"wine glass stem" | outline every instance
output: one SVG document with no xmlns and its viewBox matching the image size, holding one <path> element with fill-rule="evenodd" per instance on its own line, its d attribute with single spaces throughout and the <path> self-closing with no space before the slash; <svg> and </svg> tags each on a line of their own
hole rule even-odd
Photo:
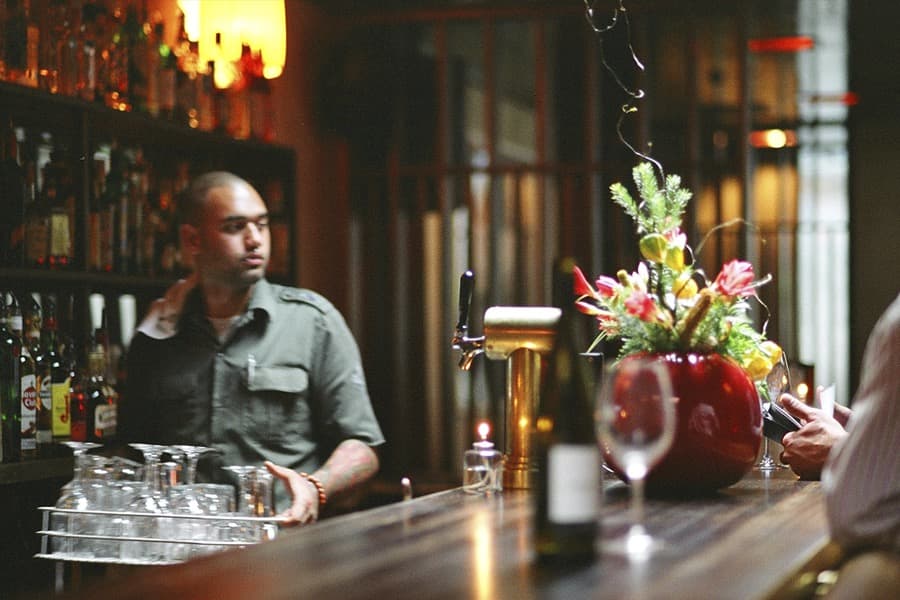
<svg viewBox="0 0 900 600">
<path fill-rule="evenodd" d="M 196 481 L 196 474 L 199 455 L 188 455 L 188 465 L 187 472 L 185 476 L 185 484 L 194 484 Z"/>
<path fill-rule="evenodd" d="M 631 499 L 633 522 L 643 528 L 644 516 L 644 485 L 645 481 L 643 477 L 631 479 L 631 484 L 632 488 Z"/>
</svg>

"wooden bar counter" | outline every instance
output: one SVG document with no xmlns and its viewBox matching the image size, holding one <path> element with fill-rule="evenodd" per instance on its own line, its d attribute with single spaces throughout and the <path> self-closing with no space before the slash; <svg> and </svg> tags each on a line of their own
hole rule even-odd
<svg viewBox="0 0 900 600">
<path fill-rule="evenodd" d="M 789 470 L 780 470 L 768 476 L 753 470 L 743 480 L 711 497 L 686 500 L 648 500 L 646 507 L 646 524 L 651 533 L 663 539 L 666 547 L 644 561 L 604 553 L 604 541 L 623 533 L 628 525 L 628 488 L 619 482 L 606 482 L 598 556 L 592 564 L 575 568 L 548 568 L 535 564 L 531 540 L 530 493 L 510 490 L 494 496 L 473 496 L 456 489 L 323 521 L 308 527 L 284 530 L 276 540 L 241 550 L 231 551 L 174 566 L 140 569 L 112 576 L 67 597 L 75 598 L 263 600 L 383 598 L 387 599 L 458 598 L 557 598 L 562 599 L 599 598 L 767 598 L 784 594 L 784 583 L 825 550 L 828 540 L 822 495 L 818 482 L 800 482 Z"/>
</svg>

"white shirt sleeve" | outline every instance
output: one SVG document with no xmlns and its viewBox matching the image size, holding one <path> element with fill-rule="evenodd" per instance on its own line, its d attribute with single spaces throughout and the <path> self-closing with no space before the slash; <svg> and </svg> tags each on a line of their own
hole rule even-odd
<svg viewBox="0 0 900 600">
<path fill-rule="evenodd" d="M 848 549 L 860 547 L 882 547 L 900 551 L 900 294 L 877 322 L 868 340 L 861 367 L 861 382 L 852 406 L 853 412 L 848 425 L 848 435 L 843 443 L 832 451 L 822 475 L 822 484 L 825 491 L 828 518 L 832 537 Z"/>
</svg>

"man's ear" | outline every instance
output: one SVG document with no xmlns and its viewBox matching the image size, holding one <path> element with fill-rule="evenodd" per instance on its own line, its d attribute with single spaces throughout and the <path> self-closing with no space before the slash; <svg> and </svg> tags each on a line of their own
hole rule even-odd
<svg viewBox="0 0 900 600">
<path fill-rule="evenodd" d="M 199 251 L 199 232 L 198 228 L 190 224 L 182 224 L 179 228 L 182 256 L 187 259 L 192 259 Z"/>
</svg>

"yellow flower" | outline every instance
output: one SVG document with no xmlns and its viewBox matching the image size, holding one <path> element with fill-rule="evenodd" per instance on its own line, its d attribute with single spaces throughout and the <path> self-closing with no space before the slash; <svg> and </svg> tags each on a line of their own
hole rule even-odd
<svg viewBox="0 0 900 600">
<path fill-rule="evenodd" d="M 644 236 L 639 242 L 639 249 L 644 258 L 655 263 L 662 263 L 666 258 L 668 246 L 668 242 L 662 234 L 654 233 Z"/>
<path fill-rule="evenodd" d="M 773 363 L 765 356 L 761 353 L 754 352 L 751 356 L 745 359 L 743 366 L 752 380 L 758 381 L 766 377 L 773 367 Z"/>
<path fill-rule="evenodd" d="M 667 249 L 665 256 L 665 265 L 676 271 L 683 271 L 685 264 L 684 255 L 684 251 L 676 246 L 672 246 Z"/>
<path fill-rule="evenodd" d="M 780 346 L 773 341 L 767 340 L 760 345 L 760 351 L 767 356 L 772 365 L 777 364 L 781 360 L 783 352 Z"/>
<path fill-rule="evenodd" d="M 698 294 L 698 286 L 696 282 L 692 277 L 692 273 L 688 271 L 685 271 L 677 278 L 673 284 L 673 291 L 676 297 L 680 300 L 686 300 L 692 298 Z"/>
</svg>

